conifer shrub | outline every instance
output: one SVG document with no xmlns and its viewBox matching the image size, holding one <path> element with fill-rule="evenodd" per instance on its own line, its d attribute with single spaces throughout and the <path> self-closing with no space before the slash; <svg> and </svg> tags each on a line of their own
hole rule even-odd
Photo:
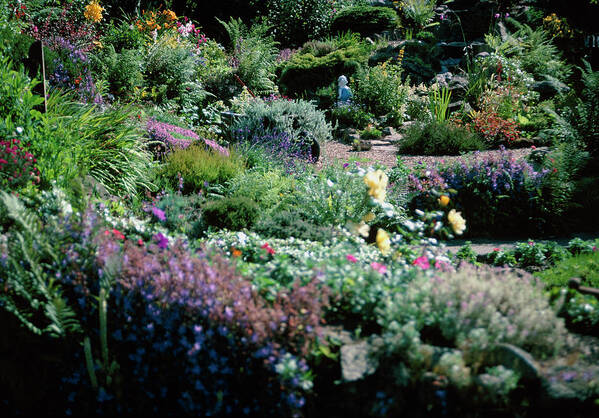
<svg viewBox="0 0 599 418">
<path fill-rule="evenodd" d="M 397 14 L 393 9 L 388 7 L 366 6 L 353 6 L 341 10 L 334 18 L 331 25 L 331 33 L 352 31 L 358 33 L 365 37 L 376 33 L 395 28 L 398 23 L 398 18 Z"/>
<path fill-rule="evenodd" d="M 234 196 L 206 202 L 203 207 L 203 218 L 206 225 L 221 228 L 225 228 L 231 230 L 240 230 L 244 228 L 251 228 L 258 217 L 260 211 L 256 202 L 246 197 L 240 196 Z"/>
</svg>

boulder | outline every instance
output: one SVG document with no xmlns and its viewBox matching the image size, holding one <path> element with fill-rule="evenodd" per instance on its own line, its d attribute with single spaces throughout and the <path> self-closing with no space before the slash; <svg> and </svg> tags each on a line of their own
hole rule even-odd
<svg viewBox="0 0 599 418">
<path fill-rule="evenodd" d="M 556 95 L 566 93 L 571 89 L 568 86 L 556 79 L 547 79 L 549 80 L 539 81 L 532 84 L 532 90 L 539 92 L 541 100 L 545 100 L 553 97 Z"/>
</svg>

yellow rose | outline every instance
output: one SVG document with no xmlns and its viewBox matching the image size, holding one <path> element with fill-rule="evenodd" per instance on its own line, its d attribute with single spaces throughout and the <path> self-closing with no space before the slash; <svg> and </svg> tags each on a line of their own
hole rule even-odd
<svg viewBox="0 0 599 418">
<path fill-rule="evenodd" d="M 377 232 L 376 241 L 377 245 L 379 249 L 383 255 L 387 255 L 389 253 L 390 249 L 390 240 L 389 236 L 385 230 L 379 228 Z"/>
<path fill-rule="evenodd" d="M 438 204 L 439 202 L 440 206 L 445 207 L 449 204 L 450 200 L 449 196 L 445 195 L 443 195 L 438 199 Z"/>
<path fill-rule="evenodd" d="M 367 173 L 364 177 L 364 182 L 370 189 L 368 194 L 381 203 L 385 200 L 386 194 L 386 190 L 388 182 L 388 176 L 380 169 L 375 171 Z"/>
<path fill-rule="evenodd" d="M 461 212 L 457 212 L 453 208 L 448 214 L 448 220 L 455 234 L 460 235 L 463 233 L 466 228 L 466 222 L 461 215 Z"/>
</svg>

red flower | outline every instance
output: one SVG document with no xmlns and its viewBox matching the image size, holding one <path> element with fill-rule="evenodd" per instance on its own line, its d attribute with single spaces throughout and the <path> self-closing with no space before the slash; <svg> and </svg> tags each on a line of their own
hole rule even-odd
<svg viewBox="0 0 599 418">
<path fill-rule="evenodd" d="M 270 255 L 274 255 L 275 253 L 275 251 L 270 247 L 268 243 L 266 243 L 262 245 L 261 248 L 266 250 Z"/>
</svg>

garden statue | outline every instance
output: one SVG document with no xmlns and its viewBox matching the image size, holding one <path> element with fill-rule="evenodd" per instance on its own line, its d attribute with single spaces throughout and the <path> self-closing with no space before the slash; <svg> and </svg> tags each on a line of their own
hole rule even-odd
<svg viewBox="0 0 599 418">
<path fill-rule="evenodd" d="M 348 82 L 346 76 L 342 75 L 338 78 L 338 106 L 348 105 L 353 95 L 350 88 L 347 86 Z"/>
</svg>

